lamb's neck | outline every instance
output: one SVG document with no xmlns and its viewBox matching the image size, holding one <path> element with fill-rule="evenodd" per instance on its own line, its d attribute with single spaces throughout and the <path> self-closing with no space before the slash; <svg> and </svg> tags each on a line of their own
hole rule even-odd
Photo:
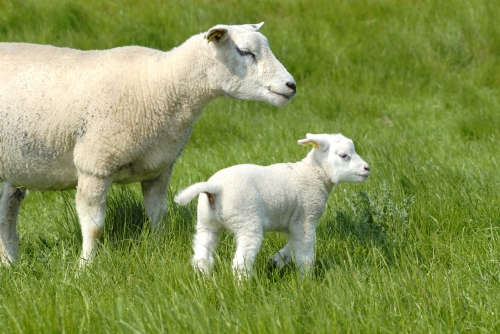
<svg viewBox="0 0 500 334">
<path fill-rule="evenodd" d="M 328 176 L 324 170 L 319 164 L 319 163 L 312 158 L 312 154 L 310 152 L 304 159 L 297 163 L 303 166 L 308 172 L 305 177 L 309 178 L 315 182 L 321 185 L 321 191 L 328 197 L 331 192 L 332 192 L 335 185 Z"/>
</svg>

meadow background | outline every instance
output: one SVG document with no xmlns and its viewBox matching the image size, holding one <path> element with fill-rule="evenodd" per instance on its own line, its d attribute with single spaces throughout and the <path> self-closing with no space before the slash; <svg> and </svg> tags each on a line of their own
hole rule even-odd
<svg viewBox="0 0 500 334">
<path fill-rule="evenodd" d="M 235 242 L 228 233 L 221 240 L 214 276 L 205 280 L 195 275 L 189 263 L 196 216 L 195 203 L 183 208 L 171 202 L 166 231 L 157 236 L 148 230 L 138 185 L 114 186 L 109 196 L 105 232 L 97 259 L 87 271 L 75 274 L 81 239 L 72 192 L 29 192 L 19 217 L 20 259 L 11 269 L 0 268 L 0 332 L 5 333 L 350 333 L 500 333 L 500 48 L 499 1 L 372 0 L 152 1 L 126 0 L 0 0 L 0 41 L 32 42 L 84 49 L 100 49 L 133 44 L 168 50 L 218 23 L 235 24 L 265 22 L 260 32 L 266 35 L 275 54 L 297 81 L 298 95 L 289 105 L 278 109 L 263 103 L 220 99 L 208 104 L 175 168 L 170 187 L 171 194 L 192 183 L 209 178 L 216 170 L 239 163 L 269 164 L 303 159 L 309 149 L 295 143 L 307 133 L 341 133 L 354 139 L 359 155 L 372 166 L 372 176 L 363 184 L 343 184 L 334 191 L 318 227 L 316 248 L 317 262 L 312 280 L 300 280 L 294 267 L 269 274 L 266 260 L 285 243 L 284 237 L 268 233 L 258 258 L 254 278 L 240 287 L 234 282 L 230 268 Z"/>
</svg>

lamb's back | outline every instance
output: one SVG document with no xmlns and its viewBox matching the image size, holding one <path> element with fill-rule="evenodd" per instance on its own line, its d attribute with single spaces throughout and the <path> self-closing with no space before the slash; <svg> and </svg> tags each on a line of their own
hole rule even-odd
<svg viewBox="0 0 500 334">
<path fill-rule="evenodd" d="M 294 180 L 294 164 L 285 163 L 268 166 L 262 166 L 246 164 L 233 166 L 217 172 L 209 181 L 222 185 L 222 192 L 220 200 L 221 206 L 221 216 L 227 218 L 231 217 L 238 220 L 242 220 L 254 218 L 259 219 L 264 225 L 264 230 L 286 230 L 292 215 L 300 213 L 299 196 L 300 190 Z"/>
</svg>

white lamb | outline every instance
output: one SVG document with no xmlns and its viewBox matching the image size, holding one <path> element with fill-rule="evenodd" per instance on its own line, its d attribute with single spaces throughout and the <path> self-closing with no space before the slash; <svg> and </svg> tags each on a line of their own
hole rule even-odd
<svg viewBox="0 0 500 334">
<path fill-rule="evenodd" d="M 166 191 L 174 164 L 190 136 L 193 124 L 200 116 L 204 106 L 217 97 L 227 96 L 239 99 L 264 101 L 277 106 L 287 104 L 296 93 L 296 85 L 293 78 L 271 52 L 266 38 L 257 31 L 263 23 L 255 25 L 228 26 L 219 24 L 204 33 L 193 36 L 180 46 L 168 52 L 133 46 L 100 51 L 85 51 L 49 46 L 18 43 L 0 43 L 0 178 L 3 182 L 0 192 L 0 262 L 7 265 L 16 259 L 18 254 L 16 223 L 18 211 L 27 189 L 40 190 L 59 190 L 77 187 L 76 206 L 82 231 L 83 243 L 80 264 L 86 264 L 93 256 L 97 240 L 103 231 L 106 196 L 111 183 L 141 182 L 146 212 L 154 229 L 167 211 Z"/>
<path fill-rule="evenodd" d="M 250 164 L 232 166 L 216 173 L 206 182 L 197 183 L 187 188 L 177 195 L 174 200 L 180 205 L 185 205 L 198 195 L 197 225 L 194 240 L 194 255 L 191 264 L 207 275 L 211 272 L 214 262 L 214 254 L 221 230 L 226 227 L 236 235 L 237 248 L 233 263 L 233 270 L 238 278 L 247 278 L 251 273 L 251 269 L 262 242 L 264 233 L 270 231 L 282 232 L 290 237 L 287 245 L 270 259 L 276 267 L 281 268 L 292 260 L 292 251 L 302 276 L 309 273 L 314 260 L 314 243 L 316 226 L 325 209 L 326 203 L 333 188 L 342 182 L 364 182 L 370 174 L 370 166 L 356 154 L 353 141 L 340 134 L 307 134 L 307 138 L 297 141 L 302 145 L 312 144 L 313 148 L 304 160 L 294 163 L 281 163 L 264 167 Z"/>
</svg>

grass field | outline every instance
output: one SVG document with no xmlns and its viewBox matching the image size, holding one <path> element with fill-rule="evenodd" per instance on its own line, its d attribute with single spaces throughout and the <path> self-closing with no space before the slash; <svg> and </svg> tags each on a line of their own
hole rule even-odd
<svg viewBox="0 0 500 334">
<path fill-rule="evenodd" d="M 309 150 L 296 144 L 307 133 L 342 133 L 355 141 L 359 155 L 372 166 L 372 175 L 365 184 L 343 184 L 334 191 L 318 228 L 316 247 L 317 261 L 313 278 L 301 281 L 294 266 L 269 274 L 266 260 L 286 242 L 282 236 L 268 233 L 257 260 L 255 277 L 241 286 L 234 282 L 230 266 L 235 246 L 231 234 L 222 235 L 214 275 L 208 279 L 198 278 L 189 265 L 196 213 L 195 202 L 184 208 L 171 203 L 166 231 L 158 236 L 147 229 L 138 185 L 114 186 L 109 196 L 105 232 L 97 259 L 89 269 L 77 275 L 75 269 L 82 242 L 72 192 L 28 193 L 19 218 L 20 259 L 11 269 L 0 268 L 0 332 L 5 333 L 394 333 L 500 333 L 500 47 L 499 2 L 487 0 L 453 1 L 409 0 L 172 1 L 104 0 L 0 0 L 0 41 L 23 41 L 86 49 L 98 49 L 134 44 L 167 50 L 218 23 L 236 24 L 266 21 L 261 31 L 269 39 L 272 50 L 297 81 L 298 93 L 290 105 L 279 109 L 262 103 L 220 99 L 208 104 L 175 168 L 170 189 L 172 195 L 185 186 L 208 178 L 217 170 L 238 163 L 268 164 L 302 159 Z"/>
</svg>

